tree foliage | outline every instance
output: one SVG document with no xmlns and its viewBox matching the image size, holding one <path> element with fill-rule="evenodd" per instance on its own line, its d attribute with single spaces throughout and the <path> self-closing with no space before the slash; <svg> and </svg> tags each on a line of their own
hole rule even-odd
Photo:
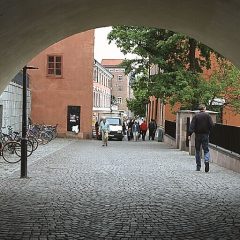
<svg viewBox="0 0 240 240">
<path fill-rule="evenodd" d="M 145 81 L 145 77 L 143 76 L 136 78 L 136 82 L 135 80 L 132 85 L 132 90 L 133 88 L 135 98 L 127 100 L 127 105 L 130 110 L 137 116 L 145 116 L 146 112 L 146 111 L 145 107 L 148 102 L 148 99 L 150 94 L 148 91 L 147 81 Z"/>
<path fill-rule="evenodd" d="M 214 70 L 210 77 L 209 81 L 205 85 L 203 82 L 201 87 L 205 93 L 202 96 L 202 102 L 208 103 L 211 110 L 216 99 L 222 100 L 223 105 L 229 107 L 235 111 L 235 113 L 240 113 L 240 71 L 232 64 L 224 59 L 218 59 L 218 69 Z"/>
<path fill-rule="evenodd" d="M 195 109 L 199 103 L 204 103 L 208 105 L 212 104 L 214 98 L 222 98 L 226 99 L 226 103 L 235 108 L 239 107 L 239 93 L 238 76 L 239 72 L 229 64 L 218 54 L 208 47 L 193 39 L 184 35 L 167 30 L 152 28 L 129 26 L 115 26 L 108 36 L 109 42 L 114 41 L 124 54 L 130 53 L 137 54 L 139 58 L 131 60 L 126 60 L 122 63 L 126 67 L 126 72 L 134 72 L 135 75 L 141 74 L 134 89 L 135 100 L 128 101 L 129 107 L 133 108 L 137 105 L 136 101 L 145 101 L 149 96 L 153 95 L 162 99 L 163 101 L 168 102 L 173 106 L 177 102 L 181 103 L 182 108 Z M 219 61 L 220 68 L 213 73 L 211 79 L 207 82 L 202 75 L 203 69 L 211 69 L 211 56 L 213 53 Z M 150 73 L 153 65 L 157 70 L 154 74 Z M 231 94 L 223 94 L 230 89 L 232 89 Z"/>
</svg>

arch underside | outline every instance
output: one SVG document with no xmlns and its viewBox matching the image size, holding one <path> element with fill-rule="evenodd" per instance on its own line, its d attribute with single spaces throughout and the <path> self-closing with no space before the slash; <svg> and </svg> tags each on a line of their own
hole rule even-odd
<svg viewBox="0 0 240 240">
<path fill-rule="evenodd" d="M 71 35 L 94 28 L 115 25 L 133 25 L 155 27 L 167 29 L 186 34 L 198 40 L 212 48 L 233 62 L 236 66 L 240 66 L 240 60 L 239 56 L 240 49 L 239 45 L 240 41 L 240 2 L 236 0 L 190 0 L 186 1 L 172 0 L 130 0 L 114 1 L 106 0 L 102 1 L 96 0 L 61 0 L 57 1 L 53 0 L 27 0 L 23 1 L 15 0 L 2 0 L 0 4 L 0 88 L 2 92 L 9 82 L 20 69 L 37 54 L 49 46 Z"/>
</svg>

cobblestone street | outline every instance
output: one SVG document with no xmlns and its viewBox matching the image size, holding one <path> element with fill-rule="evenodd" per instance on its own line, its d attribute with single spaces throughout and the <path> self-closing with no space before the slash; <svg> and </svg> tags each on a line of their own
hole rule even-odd
<svg viewBox="0 0 240 240">
<path fill-rule="evenodd" d="M 189 156 L 188 153 L 173 149 L 162 143 L 148 141 L 144 142 L 110 141 L 108 147 L 101 147 L 101 141 L 91 140 L 75 140 L 57 139 L 45 146 L 41 146 L 29 159 L 27 179 L 20 179 L 20 163 L 11 165 L 0 160 L 0 239 L 37 239 L 41 240 L 52 239 L 96 239 L 103 240 L 118 239 L 125 240 L 130 239 L 134 240 L 173 239 L 240 239 L 240 174 L 227 170 L 211 163 L 209 173 L 195 171 L 195 161 L 193 156 Z"/>
</svg>

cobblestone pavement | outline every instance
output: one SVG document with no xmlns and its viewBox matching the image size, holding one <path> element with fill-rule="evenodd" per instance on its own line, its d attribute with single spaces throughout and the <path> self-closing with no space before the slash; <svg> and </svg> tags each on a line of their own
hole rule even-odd
<svg viewBox="0 0 240 240">
<path fill-rule="evenodd" d="M 211 163 L 209 173 L 195 171 L 195 162 L 193 157 L 184 152 L 170 148 L 162 143 L 148 141 L 144 142 L 110 141 L 108 147 L 102 147 L 100 141 L 91 141 L 58 139 L 48 145 L 39 149 L 35 154 L 29 158 L 28 171 L 29 179 L 20 179 L 19 165 L 7 165 L 0 161 L 0 239 L 50 239 L 96 239 L 103 240 L 118 239 L 125 240 L 130 239 L 134 240 L 171 239 L 240 239 L 240 175 Z"/>
</svg>

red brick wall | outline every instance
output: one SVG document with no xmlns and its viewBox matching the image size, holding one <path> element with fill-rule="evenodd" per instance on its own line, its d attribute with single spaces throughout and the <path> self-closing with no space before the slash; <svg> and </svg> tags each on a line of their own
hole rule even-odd
<svg viewBox="0 0 240 240">
<path fill-rule="evenodd" d="M 165 120 L 172 121 L 176 121 L 176 114 L 172 113 L 175 112 L 177 112 L 180 108 L 180 104 L 175 104 L 177 105 L 173 107 L 173 108 L 172 110 L 170 104 L 166 104 L 165 109 L 166 113 L 165 114 Z"/>
<path fill-rule="evenodd" d="M 236 126 L 240 126 L 240 114 L 235 114 L 230 108 L 226 107 L 223 112 L 223 124 L 228 125 Z M 206 69 L 203 70 L 203 75 L 207 82 L 213 71 L 214 70 L 218 68 L 217 60 L 216 59 L 215 55 L 212 54 L 211 56 L 211 60 L 212 68 L 208 70 Z M 177 117 L 173 114 L 172 113 L 169 105 L 167 103 L 165 110 L 166 108 L 165 119 L 173 122 L 176 118 Z M 180 105 L 178 104 L 177 103 L 175 108 L 174 106 L 174 111 L 176 111 L 179 109 Z"/>
<path fill-rule="evenodd" d="M 81 108 L 80 125 L 80 131 L 79 136 L 85 138 L 91 137 L 92 108 L 93 90 L 93 65 L 94 59 L 93 55 L 94 37 L 94 29 L 86 32 L 74 35 L 55 44 L 43 51 L 32 60 L 29 64 L 39 67 L 39 70 L 29 71 L 31 81 L 30 86 L 32 93 L 32 109 L 31 116 L 34 123 L 59 124 L 59 132 L 64 135 L 67 131 L 67 105 L 80 106 Z M 55 78 L 47 77 L 47 55 L 56 55 L 59 54 L 63 56 L 63 76 L 60 78 Z"/>
<path fill-rule="evenodd" d="M 235 114 L 230 108 L 226 107 L 225 107 L 223 111 L 223 123 L 224 125 L 239 126 L 240 128 L 240 114 Z"/>
</svg>

